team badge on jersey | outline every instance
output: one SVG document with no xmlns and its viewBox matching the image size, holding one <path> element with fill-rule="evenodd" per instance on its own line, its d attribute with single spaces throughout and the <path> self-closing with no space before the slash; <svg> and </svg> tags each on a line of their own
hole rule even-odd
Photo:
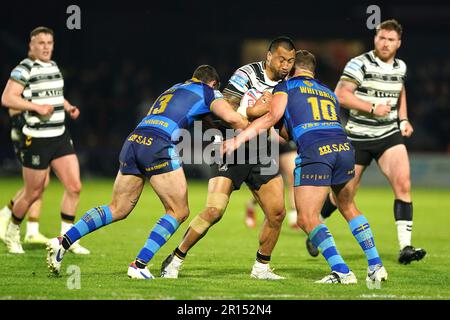
<svg viewBox="0 0 450 320">
<path fill-rule="evenodd" d="M 235 86 L 238 90 L 242 91 L 246 91 L 246 86 L 249 81 L 248 77 L 243 71 L 237 70 L 233 75 L 230 80 L 229 82 Z"/>
</svg>

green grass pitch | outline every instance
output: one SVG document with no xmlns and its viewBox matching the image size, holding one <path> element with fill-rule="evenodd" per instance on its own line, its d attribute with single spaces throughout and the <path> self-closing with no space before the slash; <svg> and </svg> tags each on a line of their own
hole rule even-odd
<svg viewBox="0 0 450 320">
<path fill-rule="evenodd" d="M 326 222 L 335 238 L 339 251 L 359 279 L 358 284 L 353 286 L 333 285 L 318 285 L 313 282 L 330 272 L 323 257 L 311 258 L 305 250 L 305 235 L 300 231 L 292 230 L 285 224 L 272 257 L 271 265 L 281 275 L 285 276 L 287 280 L 271 282 L 251 279 L 250 272 L 257 250 L 259 229 L 248 230 L 243 223 L 245 203 L 251 194 L 245 186 L 233 194 L 225 216 L 190 252 L 178 279 L 157 279 L 149 281 L 131 281 L 126 274 L 128 265 L 136 256 L 156 221 L 163 213 L 163 207 L 150 187 L 146 187 L 133 213 L 125 220 L 106 227 L 83 238 L 82 243 L 92 251 L 90 256 L 77 256 L 70 253 L 66 254 L 59 278 L 51 276 L 46 265 L 46 249 L 42 246 L 24 245 L 25 255 L 9 255 L 5 246 L 0 243 L 0 299 L 181 299 L 196 300 L 219 299 L 271 300 L 334 299 L 450 299 L 450 234 L 449 229 L 450 215 L 450 190 L 438 189 L 413 189 L 414 209 L 413 245 L 427 249 L 427 255 L 423 261 L 404 266 L 397 263 L 398 247 L 392 210 L 393 198 L 391 190 L 386 188 L 360 188 L 356 202 L 371 224 L 378 250 L 389 273 L 388 281 L 379 289 L 368 289 L 365 282 L 366 260 L 359 246 L 351 235 L 348 226 L 339 214 L 334 215 Z M 207 182 L 189 182 L 189 196 L 191 215 L 150 263 L 149 268 L 154 275 L 159 275 L 160 264 L 180 241 L 190 221 L 204 207 L 207 188 Z M 55 177 L 45 193 L 40 231 L 49 236 L 55 236 L 60 229 L 59 206 L 63 189 Z M 77 219 L 92 207 L 110 202 L 113 180 L 93 180 L 85 179 Z M 1 178 L 0 183 L 0 206 L 4 205 L 21 185 L 21 179 Z M 73 265 L 80 271 L 80 289 L 73 289 Z M 258 213 L 258 228 L 263 218 L 261 209 Z"/>
</svg>

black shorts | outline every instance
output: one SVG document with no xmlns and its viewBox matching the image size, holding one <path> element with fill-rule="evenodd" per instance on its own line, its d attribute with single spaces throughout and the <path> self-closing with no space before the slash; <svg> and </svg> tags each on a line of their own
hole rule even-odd
<svg viewBox="0 0 450 320">
<path fill-rule="evenodd" d="M 215 164 L 211 165 L 212 173 L 212 178 L 220 176 L 226 177 L 232 180 L 233 186 L 233 190 L 239 190 L 243 182 L 245 182 L 251 190 L 259 190 L 261 186 L 267 183 L 275 177 L 279 176 L 278 169 L 278 165 L 273 159 L 270 163 L 266 164 L 259 163 L 255 164 L 234 164 L 230 165 L 226 164 L 221 165 Z M 276 173 L 267 173 L 263 171 L 268 170 Z M 270 170 L 268 168 L 272 166 Z M 265 168 L 262 172 L 261 170 Z"/>
<path fill-rule="evenodd" d="M 297 150 L 295 142 L 291 140 L 286 143 L 280 143 L 279 146 L 279 152 L 280 156 L 282 154 L 293 152 L 291 151 L 297 152 Z"/>
<path fill-rule="evenodd" d="M 355 150 L 355 164 L 365 166 L 369 166 L 373 158 L 376 162 L 381 157 L 386 150 L 396 145 L 404 144 L 404 140 L 399 131 L 389 136 L 380 140 L 372 141 L 351 141 L 352 144 Z"/>
<path fill-rule="evenodd" d="M 47 169 L 51 161 L 60 157 L 75 153 L 72 141 L 70 135 L 67 130 L 60 136 L 47 138 L 34 138 L 26 135 L 21 147 L 20 156 L 23 167 L 34 169 Z"/>
</svg>

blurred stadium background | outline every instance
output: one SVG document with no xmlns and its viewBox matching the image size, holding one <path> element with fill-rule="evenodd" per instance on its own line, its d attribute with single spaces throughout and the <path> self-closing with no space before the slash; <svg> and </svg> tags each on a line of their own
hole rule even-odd
<svg viewBox="0 0 450 320">
<path fill-rule="evenodd" d="M 222 88 L 235 69 L 244 64 L 264 59 L 269 40 L 279 35 L 286 35 L 295 40 L 297 47 L 311 50 L 318 58 L 318 78 L 333 89 L 348 59 L 372 48 L 373 32 L 366 27 L 367 8 L 370 3 L 352 2 L 322 5 L 317 3 L 293 2 L 256 4 L 230 1 L 222 5 L 202 1 L 186 3 L 139 2 L 132 0 L 126 3 L 90 2 L 43 1 L 24 4 L 20 2 L 5 4 L 0 13 L 0 40 L 2 44 L 0 72 L 0 83 L 3 90 L 10 72 L 26 55 L 30 32 L 35 26 L 44 25 L 55 29 L 55 49 L 53 58 L 59 65 L 65 77 L 65 97 L 81 109 L 81 117 L 75 122 L 67 120 L 80 161 L 82 176 L 114 176 L 118 166 L 117 157 L 124 139 L 137 123 L 157 95 L 172 84 L 189 78 L 196 65 L 208 63 L 216 67 L 222 79 Z M 407 90 L 409 117 L 415 129 L 413 137 L 406 141 L 411 157 L 413 185 L 450 187 L 450 51 L 450 6 L 428 2 L 418 5 L 412 4 L 378 3 L 381 10 L 381 19 L 397 18 L 404 27 L 403 44 L 398 56 L 406 61 L 408 67 Z M 15 158 L 9 137 L 9 122 L 6 108 L 1 108 L 0 113 L 0 176 L 19 175 L 20 168 Z M 67 6 L 75 3 L 81 8 L 81 30 L 70 30 L 66 28 Z M 191 178 L 207 179 L 208 172 L 203 166 L 187 166 L 187 175 Z M 377 185 L 386 183 L 375 167 L 371 166 L 364 183 Z"/>
</svg>

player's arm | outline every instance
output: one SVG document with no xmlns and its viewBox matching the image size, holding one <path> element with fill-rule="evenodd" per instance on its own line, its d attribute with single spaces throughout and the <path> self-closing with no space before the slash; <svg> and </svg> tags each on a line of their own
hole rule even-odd
<svg viewBox="0 0 450 320">
<path fill-rule="evenodd" d="M 23 84 L 11 79 L 9 79 L 5 87 L 2 95 L 1 100 L 2 105 L 8 108 L 14 109 L 22 111 L 32 111 L 36 112 L 40 115 L 46 116 L 50 115 L 53 111 L 54 107 L 51 105 L 39 105 L 23 99 L 22 94 L 24 90 L 24 86 Z"/>
<path fill-rule="evenodd" d="M 235 150 L 241 145 L 246 142 L 258 135 L 261 131 L 266 130 L 277 124 L 283 115 L 287 104 L 287 93 L 280 92 L 275 94 L 270 105 L 270 109 L 268 113 L 252 122 L 246 129 L 237 136 L 232 139 L 225 141 L 222 150 L 222 152 L 232 153 Z"/>
<path fill-rule="evenodd" d="M 272 99 L 272 95 L 269 91 L 265 91 L 261 97 L 257 100 L 254 106 L 250 108 L 246 108 L 246 113 L 248 118 L 251 119 L 258 118 L 269 112 L 269 109 L 270 103 Z"/>
<path fill-rule="evenodd" d="M 234 95 L 227 93 L 229 92 L 224 91 L 223 94 L 224 99 L 232 106 L 234 110 L 237 110 L 240 104 L 240 100 L 242 99 Z"/>
<path fill-rule="evenodd" d="M 341 106 L 347 109 L 351 109 L 365 112 L 370 113 L 376 116 L 386 116 L 390 112 L 391 108 L 390 103 L 384 104 L 380 104 L 374 105 L 371 103 L 358 98 L 354 93 L 358 86 L 357 84 L 349 80 L 341 79 L 336 86 L 335 92 Z"/>
<path fill-rule="evenodd" d="M 400 94 L 399 101 L 398 115 L 399 117 L 399 125 L 401 132 L 402 136 L 410 137 L 414 131 L 413 128 L 408 119 L 407 110 L 407 106 L 406 91 L 404 85 Z"/>
<path fill-rule="evenodd" d="M 237 129 L 243 129 L 247 127 L 249 123 L 247 119 L 235 111 L 232 105 L 231 105 L 224 99 L 216 99 L 211 103 L 210 110 L 217 116 L 226 122 L 230 124 L 232 128 Z"/>
<path fill-rule="evenodd" d="M 73 105 L 66 99 L 64 99 L 64 108 L 67 113 L 68 111 L 68 113 L 73 120 L 77 119 L 80 113 L 79 109 L 78 107 Z"/>
</svg>

